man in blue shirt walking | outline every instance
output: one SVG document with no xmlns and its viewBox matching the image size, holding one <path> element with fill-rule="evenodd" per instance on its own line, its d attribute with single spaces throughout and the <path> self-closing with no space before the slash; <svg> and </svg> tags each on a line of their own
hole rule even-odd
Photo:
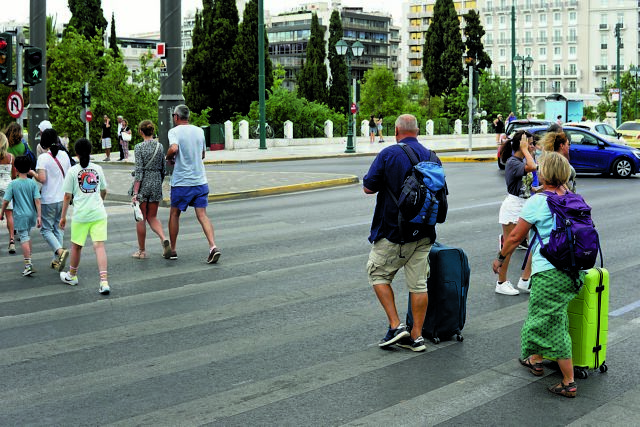
<svg viewBox="0 0 640 427">
<path fill-rule="evenodd" d="M 398 208 L 389 191 L 398 196 L 405 179 L 412 169 L 411 161 L 400 145 L 395 144 L 382 150 L 375 159 L 363 180 L 363 191 L 368 194 L 378 194 L 369 239 L 373 246 L 370 253 L 367 265 L 368 278 L 388 318 L 389 328 L 386 335 L 379 343 L 380 348 L 395 344 L 416 351 L 422 351 L 426 349 L 422 335 L 422 329 L 428 303 L 428 298 L 426 281 L 429 273 L 428 254 L 436 237 L 435 226 L 421 224 L 416 227 L 407 227 L 403 225 L 403 237 L 398 222 Z M 396 142 L 405 144 L 413 150 L 419 161 L 428 161 L 432 153 L 418 142 L 417 137 L 419 129 L 415 116 L 406 114 L 398 117 L 395 124 Z M 395 298 L 391 283 L 400 268 L 404 268 L 407 285 L 409 289 L 414 322 L 413 329 L 409 332 L 406 325 L 400 321 L 395 304 Z M 447 204 L 443 203 L 440 207 L 438 216 L 446 217 Z M 438 157 L 434 156 L 436 162 L 440 163 Z"/>
</svg>

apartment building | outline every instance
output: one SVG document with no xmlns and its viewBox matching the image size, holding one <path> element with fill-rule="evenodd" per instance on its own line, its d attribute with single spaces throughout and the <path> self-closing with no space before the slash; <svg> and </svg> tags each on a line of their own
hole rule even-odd
<svg viewBox="0 0 640 427">
<path fill-rule="evenodd" d="M 544 98 L 553 93 L 559 93 L 570 99 L 581 99 L 589 103 L 597 103 L 604 87 L 615 79 L 617 53 L 616 38 L 614 34 L 616 24 L 621 24 L 620 68 L 623 73 L 630 65 L 639 63 L 640 36 L 640 0 L 479 0 L 453 2 L 460 16 L 470 8 L 475 8 L 479 13 L 486 33 L 483 40 L 485 49 L 494 62 L 491 71 L 502 78 L 511 79 L 512 67 L 512 6 L 515 10 L 516 34 L 515 40 L 516 54 L 524 57 L 529 56 L 533 59 L 532 67 L 522 73 L 522 69 L 516 69 L 517 89 L 520 94 L 523 88 L 531 111 L 544 111 Z M 406 15 L 403 22 L 408 43 L 408 65 L 401 74 L 401 80 L 422 79 L 421 70 L 422 46 L 424 42 L 424 33 L 433 14 L 434 0 L 410 0 L 405 6 Z"/>
<path fill-rule="evenodd" d="M 362 78 L 366 70 L 379 66 L 395 69 L 397 74 L 398 60 L 392 61 L 393 52 L 397 53 L 400 49 L 399 28 L 392 39 L 391 16 L 385 13 L 377 12 L 367 12 L 361 7 L 341 7 L 340 2 L 334 2 L 331 6 L 326 1 L 301 5 L 291 11 L 268 18 L 267 29 L 269 40 L 269 53 L 274 66 L 281 64 L 284 68 L 286 73 L 283 85 L 292 91 L 295 87 L 296 77 L 301 68 L 306 57 L 306 50 L 310 34 L 312 14 L 316 12 L 321 27 L 325 30 L 325 43 L 328 43 L 330 19 L 334 7 L 340 11 L 343 29 L 343 39 L 350 44 L 359 40 L 365 47 L 364 54 L 352 61 L 352 73 L 358 79 Z"/>
</svg>

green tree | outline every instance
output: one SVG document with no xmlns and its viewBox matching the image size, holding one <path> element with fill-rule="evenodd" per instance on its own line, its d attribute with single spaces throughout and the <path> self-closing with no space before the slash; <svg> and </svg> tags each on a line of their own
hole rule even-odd
<svg viewBox="0 0 640 427">
<path fill-rule="evenodd" d="M 492 64 L 492 60 L 485 51 L 482 41 L 482 37 L 485 35 L 485 31 L 480 21 L 479 15 L 475 9 L 471 9 L 467 14 L 463 15 L 466 25 L 464 29 L 464 34 L 466 37 L 466 43 L 467 55 L 475 59 L 475 67 L 481 70 L 484 70 L 490 68 Z"/>
<path fill-rule="evenodd" d="M 193 112 L 200 112 L 211 105 L 209 95 L 213 89 L 212 81 L 213 75 L 209 75 L 209 71 L 213 66 L 214 59 L 211 54 L 210 47 L 212 41 L 209 31 L 210 24 L 213 20 L 213 0 L 203 0 L 203 9 L 196 12 L 194 28 L 192 32 L 192 48 L 187 53 L 186 60 L 183 70 L 183 76 L 184 86 L 183 91 L 186 103 Z"/>
<path fill-rule="evenodd" d="M 506 115 L 510 110 L 510 82 L 497 76 L 490 76 L 486 73 L 481 73 L 479 85 L 479 111 L 487 111 L 487 120 L 491 122 L 500 114 Z M 468 89 L 467 94 L 468 97 Z"/>
<path fill-rule="evenodd" d="M 233 73 L 233 59 L 234 47 L 237 41 L 239 17 L 235 0 L 215 0 L 214 5 L 214 18 L 210 28 L 213 63 L 213 68 L 207 71 L 207 78 L 212 80 L 212 90 L 209 94 L 209 102 L 207 106 L 212 108 L 209 117 L 211 123 L 221 123 L 231 118 L 233 114 L 233 106 L 235 102 L 234 85 L 235 77 Z"/>
<path fill-rule="evenodd" d="M 331 84 L 329 91 L 328 105 L 335 111 L 346 114 L 349 103 L 349 93 L 348 70 L 344 58 L 338 55 L 334 45 L 343 38 L 343 29 L 339 11 L 335 9 L 331 15 L 329 28 L 328 57 L 331 74 Z"/>
<path fill-rule="evenodd" d="M 364 82 L 361 87 L 360 118 L 367 118 L 371 115 L 378 117 L 382 115 L 386 117 L 398 114 L 402 112 L 403 100 L 398 86 L 392 71 L 385 67 L 374 66 L 374 68 L 366 71 L 364 75 Z"/>
<path fill-rule="evenodd" d="M 433 19 L 426 33 L 426 38 L 423 50 L 423 67 L 422 71 L 432 96 L 438 96 L 444 94 L 448 94 L 459 85 L 462 80 L 462 55 L 464 47 L 460 32 L 460 23 L 452 0 L 436 0 Z"/>
<path fill-rule="evenodd" d="M 65 33 L 71 27 L 75 28 L 77 33 L 83 35 L 86 39 L 90 40 L 98 34 L 104 34 L 107 27 L 107 21 L 104 17 L 104 13 L 101 4 L 101 0 L 68 0 L 68 7 L 72 15 Z"/>
<path fill-rule="evenodd" d="M 115 19 L 114 13 L 112 12 L 110 33 L 109 46 L 111 50 L 112 54 L 114 58 L 119 58 L 121 57 L 119 48 L 117 44 L 116 30 Z"/>
<path fill-rule="evenodd" d="M 307 45 L 306 56 L 306 60 L 297 77 L 298 93 L 300 96 L 310 101 L 316 101 L 321 103 L 326 102 L 328 97 L 327 82 L 328 75 L 325 63 L 326 53 L 324 36 L 325 30 L 320 26 L 317 14 L 313 12 L 309 41 Z"/>
<path fill-rule="evenodd" d="M 123 61 L 114 58 L 109 50 L 104 48 L 101 33 L 90 40 L 79 34 L 71 27 L 65 33 L 61 42 L 50 48 L 47 53 L 52 59 L 47 81 L 48 100 L 50 105 L 49 116 L 58 133 L 68 132 L 72 142 L 84 135 L 84 125 L 79 119 L 80 109 L 80 91 L 85 82 L 89 83 L 92 104 L 90 107 L 97 119 L 106 114 L 113 118 L 117 115 L 123 115 L 134 129 L 142 119 L 149 119 L 157 123 L 157 99 L 159 95 L 158 63 L 150 63 L 152 56 L 150 52 L 144 55 L 141 60 L 141 71 L 132 77 L 134 82 L 130 83 L 130 74 Z M 94 142 L 94 149 L 99 150 L 101 120 L 95 120 L 90 127 L 90 140 Z"/>
<path fill-rule="evenodd" d="M 259 91 L 258 24 L 258 5 L 257 0 L 250 0 L 245 7 L 242 21 L 239 27 L 237 42 L 234 47 L 233 58 L 233 73 L 235 89 L 233 98 L 234 102 L 234 112 L 246 115 L 249 111 L 251 102 L 259 99 Z M 273 66 L 268 54 L 268 39 L 265 31 L 264 45 L 265 57 L 265 88 L 270 89 L 273 84 Z"/>
</svg>

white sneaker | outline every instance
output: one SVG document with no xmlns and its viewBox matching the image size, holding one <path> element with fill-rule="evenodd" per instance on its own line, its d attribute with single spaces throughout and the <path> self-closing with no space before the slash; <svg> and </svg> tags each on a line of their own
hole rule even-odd
<svg viewBox="0 0 640 427">
<path fill-rule="evenodd" d="M 520 278 L 517 285 L 517 288 L 526 293 L 530 293 L 530 279 L 528 280 L 524 280 L 521 278 Z"/>
<path fill-rule="evenodd" d="M 99 293 L 103 295 L 108 295 L 110 292 L 110 288 L 107 281 L 101 281 L 100 284 L 99 289 Z"/>
<path fill-rule="evenodd" d="M 60 272 L 60 278 L 63 283 L 73 286 L 76 286 L 78 283 L 78 279 L 76 274 L 76 276 L 72 276 L 67 272 Z"/>
<path fill-rule="evenodd" d="M 496 283 L 496 285 L 495 292 L 499 294 L 508 295 L 516 295 L 520 294 L 518 290 L 514 288 L 510 281 L 506 281 L 501 284 L 500 283 Z"/>
</svg>

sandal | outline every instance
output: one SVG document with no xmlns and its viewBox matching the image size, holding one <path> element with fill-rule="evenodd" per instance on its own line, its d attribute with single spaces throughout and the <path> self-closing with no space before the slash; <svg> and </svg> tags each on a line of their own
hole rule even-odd
<svg viewBox="0 0 640 427">
<path fill-rule="evenodd" d="M 566 385 L 562 381 L 555 385 L 548 388 L 549 391 L 555 394 L 570 398 L 575 398 L 577 393 L 577 386 L 575 382 L 572 382 Z"/>
<path fill-rule="evenodd" d="M 138 250 L 132 254 L 132 257 L 138 259 L 144 259 L 146 258 L 146 254 L 144 250 Z"/>
<path fill-rule="evenodd" d="M 541 376 L 545 373 L 544 372 L 543 366 L 541 362 L 536 363 L 532 363 L 531 360 L 531 356 L 530 356 L 525 359 L 518 359 L 521 365 L 529 369 L 530 373 L 534 375 L 535 376 Z"/>
</svg>

